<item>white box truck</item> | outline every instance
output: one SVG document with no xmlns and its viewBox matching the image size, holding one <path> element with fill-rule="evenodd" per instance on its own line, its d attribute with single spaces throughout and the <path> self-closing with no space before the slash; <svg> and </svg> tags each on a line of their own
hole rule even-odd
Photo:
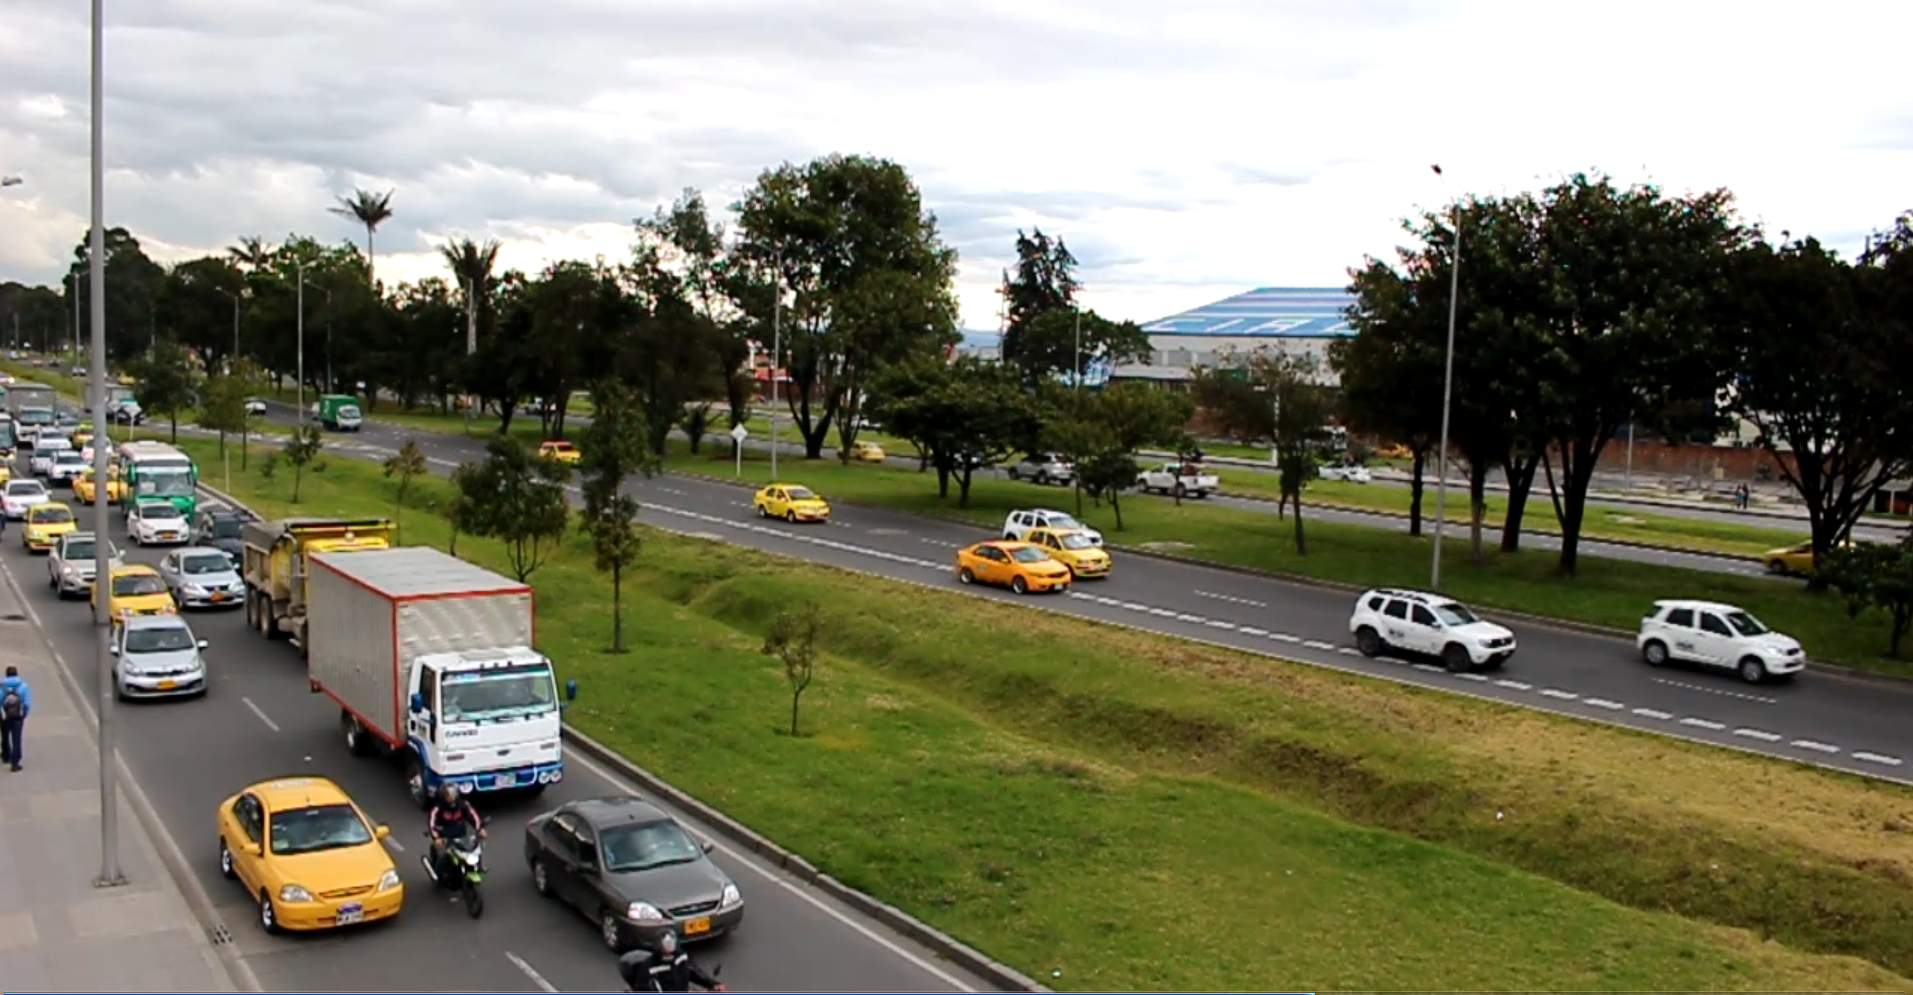
<svg viewBox="0 0 1913 995">
<path fill-rule="evenodd" d="M 328 695 L 341 708 L 341 731 L 348 749 L 357 756 L 392 756 L 402 765 L 413 799 L 424 807 L 443 783 L 469 793 L 538 792 L 563 778 L 561 703 L 551 661 L 534 648 L 534 601 L 532 588 L 427 546 L 389 549 L 309 553 L 306 583 L 307 668 L 311 691 Z M 577 684 L 568 680 L 565 700 L 575 699 Z"/>
</svg>

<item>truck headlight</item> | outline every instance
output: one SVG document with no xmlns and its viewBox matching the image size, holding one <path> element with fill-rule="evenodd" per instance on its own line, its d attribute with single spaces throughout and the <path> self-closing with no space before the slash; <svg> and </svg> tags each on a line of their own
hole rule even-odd
<svg viewBox="0 0 1913 995">
<path fill-rule="evenodd" d="M 661 922 L 667 919 L 659 909 L 647 903 L 641 902 L 632 902 L 627 909 L 627 918 L 635 922 Z"/>
<path fill-rule="evenodd" d="M 310 892 L 302 886 L 297 884 L 286 884 L 279 890 L 279 900 L 285 902 L 312 902 L 313 898 Z"/>
</svg>

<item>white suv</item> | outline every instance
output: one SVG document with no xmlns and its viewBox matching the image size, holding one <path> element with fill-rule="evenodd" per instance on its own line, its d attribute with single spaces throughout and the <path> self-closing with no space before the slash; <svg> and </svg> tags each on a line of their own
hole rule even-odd
<svg viewBox="0 0 1913 995">
<path fill-rule="evenodd" d="M 1693 600 L 1658 600 L 1642 620 L 1636 642 L 1644 662 L 1657 667 L 1676 661 L 1734 670 L 1748 683 L 1759 683 L 1771 677 L 1789 677 L 1805 669 L 1806 657 L 1798 640 L 1772 630 L 1744 610 L 1727 604 Z"/>
<path fill-rule="evenodd" d="M 1004 540 L 1026 541 L 1031 529 L 1069 530 L 1082 532 L 1092 543 L 1100 547 L 1104 544 L 1103 534 L 1087 526 L 1065 512 L 1049 509 L 1013 510 L 1007 517 L 1002 532 Z"/>
<path fill-rule="evenodd" d="M 1459 603 L 1439 595 L 1387 589 L 1365 591 L 1357 600 L 1348 625 L 1362 654 L 1371 658 L 1393 651 L 1439 657 L 1447 670 L 1458 673 L 1476 669 L 1497 669 L 1516 652 L 1516 641 L 1511 630 L 1483 620 Z"/>
</svg>

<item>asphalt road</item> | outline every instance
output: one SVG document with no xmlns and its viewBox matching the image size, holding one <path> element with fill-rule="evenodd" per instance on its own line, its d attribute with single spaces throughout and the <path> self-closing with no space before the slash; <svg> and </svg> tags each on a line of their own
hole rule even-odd
<svg viewBox="0 0 1913 995">
<path fill-rule="evenodd" d="M 205 640 L 213 688 L 205 699 L 118 705 L 121 751 L 177 843 L 196 864 L 236 943 L 268 991 L 606 991 L 620 988 L 613 961 L 587 920 L 534 895 L 522 856 L 521 822 L 543 808 L 582 797 L 638 793 L 610 773 L 573 753 L 565 781 L 534 802 L 495 808 L 487 913 L 476 923 L 445 897 L 434 893 L 417 859 L 423 848 L 423 815 L 409 803 L 396 766 L 349 757 L 337 733 L 337 707 L 308 692 L 296 651 L 247 632 L 240 610 L 191 614 L 196 633 Z M 254 903 L 216 870 L 215 810 L 219 800 L 246 783 L 289 774 L 319 774 L 339 781 L 372 816 L 393 826 L 391 845 L 408 889 L 406 911 L 392 924 L 327 936 L 270 938 L 257 927 Z M 747 921 L 736 935 L 696 949 L 701 961 L 724 966 L 724 979 L 737 990 L 822 991 L 988 991 L 990 986 L 938 962 L 933 955 L 733 849 L 688 818 L 692 830 L 719 840 L 716 858 L 737 881 L 747 900 Z M 91 614 L 84 601 L 59 602 L 47 585 L 46 561 L 23 550 L 15 522 L 0 537 L 0 564 L 22 588 L 26 602 L 70 669 L 87 689 L 94 686 Z M 132 562 L 156 562 L 163 551 L 134 549 L 115 514 L 115 538 Z"/>
<path fill-rule="evenodd" d="M 1346 629 L 1352 600 L 1343 593 L 1212 568 L 1119 554 L 1114 577 L 1081 585 L 1064 597 L 1031 598 L 1030 604 L 1067 613 L 1344 670 L 1841 769 L 1867 776 L 1912 783 L 1913 687 L 1812 672 L 1788 683 L 1748 686 L 1729 673 L 1650 669 L 1640 662 L 1631 641 L 1520 623 L 1511 623 L 1522 648 L 1501 674 L 1456 677 L 1430 665 L 1360 658 Z M 826 526 L 793 526 L 754 519 L 744 489 L 678 474 L 632 483 L 650 523 L 673 530 L 984 597 L 1011 598 L 1009 593 L 958 587 L 950 573 L 954 548 L 990 534 L 978 527 L 865 506 L 839 506 Z M 328 436 L 332 452 L 380 460 L 408 438 L 417 438 L 438 472 L 482 455 L 481 439 L 393 429 L 373 423 L 357 436 Z M 1642 608 L 1658 597 L 1704 596 L 1706 591 L 1642 591 Z"/>
</svg>

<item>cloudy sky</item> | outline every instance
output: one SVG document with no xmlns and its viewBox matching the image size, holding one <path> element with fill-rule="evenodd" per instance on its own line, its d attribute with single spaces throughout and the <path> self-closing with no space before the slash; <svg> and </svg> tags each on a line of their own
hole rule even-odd
<svg viewBox="0 0 1913 995">
<path fill-rule="evenodd" d="M 1913 89 L 1903 85 L 1895 51 L 1913 27 L 1913 3 L 1615 0 L 1596 5 L 1528 0 L 565 0 L 107 0 L 107 221 L 131 229 L 162 259 L 216 250 L 244 235 L 354 238 L 353 228 L 324 209 L 354 185 L 393 190 L 397 216 L 379 232 L 381 276 L 411 278 L 437 270 L 432 245 L 456 234 L 501 239 L 507 265 L 530 268 L 557 256 L 624 255 L 629 222 L 690 185 L 725 205 L 765 166 L 837 150 L 891 157 L 912 170 L 962 258 L 966 326 L 996 328 L 995 282 L 1019 226 L 1061 233 L 1080 255 L 1089 304 L 1118 316 L 1147 320 L 1257 285 L 1342 285 L 1347 267 L 1397 244 L 1401 216 L 1460 192 L 1509 193 L 1584 168 L 1680 190 L 1730 186 L 1751 218 L 1849 248 L 1913 203 Z M 0 22 L 0 172 L 27 180 L 0 192 L 0 279 L 55 280 L 87 222 L 88 5 L 78 0 L 7 0 Z"/>
</svg>

